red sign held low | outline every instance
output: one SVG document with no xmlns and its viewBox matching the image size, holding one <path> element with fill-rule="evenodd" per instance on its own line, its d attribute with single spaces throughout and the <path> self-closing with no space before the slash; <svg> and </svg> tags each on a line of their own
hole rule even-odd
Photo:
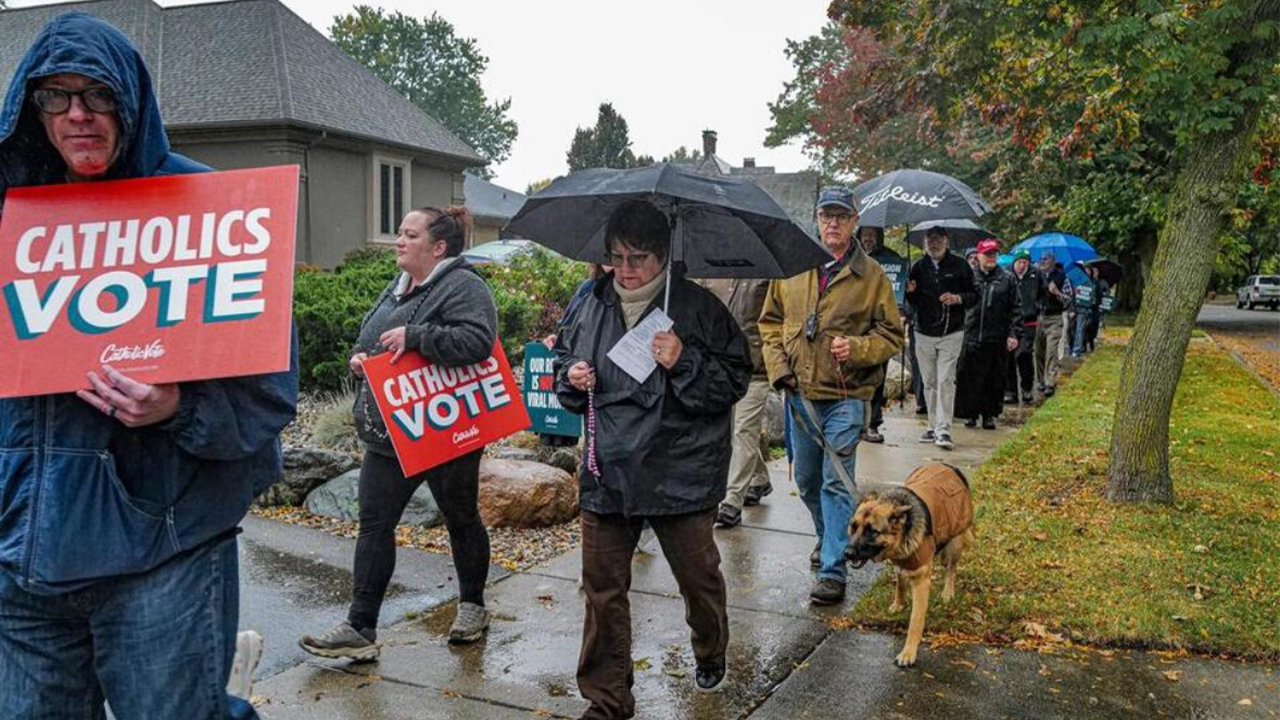
<svg viewBox="0 0 1280 720">
<path fill-rule="evenodd" d="M 390 363 L 391 353 L 386 353 L 367 359 L 363 364 L 364 372 L 404 473 L 409 477 L 481 448 L 492 442 L 530 427 L 530 419 L 520 397 L 520 392 L 500 343 L 496 342 L 491 357 L 477 364 L 454 368 L 438 366 L 414 351 L 407 352 L 394 364 Z"/>
<path fill-rule="evenodd" d="M 153 384 L 276 372 L 288 369 L 299 168 L 284 167 L 8 189 L 0 225 L 0 353 L 7 367 L 0 375 L 0 398 L 66 392 L 89 387 L 85 374 L 108 364 L 140 381 Z"/>
</svg>

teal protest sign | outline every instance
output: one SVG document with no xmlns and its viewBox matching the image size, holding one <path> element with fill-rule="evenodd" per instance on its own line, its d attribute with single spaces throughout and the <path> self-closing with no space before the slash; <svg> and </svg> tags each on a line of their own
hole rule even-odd
<svg viewBox="0 0 1280 720">
<path fill-rule="evenodd" d="M 582 417 L 562 409 L 554 390 L 554 375 L 553 364 L 555 355 L 540 342 L 530 342 L 525 346 L 523 384 L 523 399 L 532 423 L 532 430 L 537 433 L 573 437 L 578 437 L 581 433 Z"/>
<path fill-rule="evenodd" d="M 880 264 L 892 286 L 896 302 L 900 307 L 904 305 L 905 299 L 905 292 L 904 281 L 907 274 L 907 267 L 905 259 L 893 251 L 884 248 L 870 256 Z"/>
</svg>

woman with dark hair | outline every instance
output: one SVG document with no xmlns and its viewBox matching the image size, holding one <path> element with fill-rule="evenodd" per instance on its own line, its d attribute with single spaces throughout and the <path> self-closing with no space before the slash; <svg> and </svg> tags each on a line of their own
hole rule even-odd
<svg viewBox="0 0 1280 720">
<path fill-rule="evenodd" d="M 490 561 L 489 537 L 478 511 L 479 466 L 483 448 L 409 478 L 403 475 L 367 382 L 361 382 L 354 410 L 357 431 L 366 448 L 359 477 L 359 529 L 354 562 L 353 595 L 347 621 L 318 636 L 305 635 L 299 642 L 304 650 L 322 657 L 370 660 L 379 655 L 376 632 L 380 608 L 395 566 L 395 529 L 414 491 L 425 481 L 445 518 L 459 584 L 458 614 L 448 636 L 451 643 L 470 643 L 482 637 L 490 622 L 482 598 Z M 397 264 L 401 271 L 365 317 L 349 365 L 354 375 L 363 377 L 362 362 L 372 355 L 389 351 L 393 362 L 410 349 L 443 367 L 459 367 L 481 362 L 491 355 L 497 332 L 496 309 L 489 288 L 461 254 L 472 224 L 465 207 L 442 208 L 424 208 L 407 213 L 399 228 L 396 242 Z"/>
<path fill-rule="evenodd" d="M 579 475 L 583 542 L 583 585 L 587 607 L 577 676 L 580 693 L 592 704 L 583 717 L 597 720 L 634 717 L 630 603 L 631 559 L 645 521 L 653 527 L 684 599 L 696 662 L 694 681 L 700 691 L 719 689 L 725 676 L 728 635 L 725 584 L 711 527 L 726 493 L 733 405 L 745 395 L 753 371 L 747 341 L 729 311 L 708 291 L 687 280 L 675 267 L 667 312 L 675 325 L 651 339 L 649 350 L 657 367 L 642 381 L 635 380 L 608 357 L 609 351 L 638 323 L 663 305 L 670 245 L 670 226 L 664 214 L 644 201 L 622 204 L 607 221 L 605 240 L 612 273 L 599 280 L 574 312 L 573 322 L 564 327 L 556 343 L 556 392 L 565 409 L 587 415 L 587 448 Z"/>
</svg>

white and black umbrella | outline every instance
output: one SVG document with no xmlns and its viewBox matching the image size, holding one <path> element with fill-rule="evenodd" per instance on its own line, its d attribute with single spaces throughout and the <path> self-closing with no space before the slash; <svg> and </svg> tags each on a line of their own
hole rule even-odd
<svg viewBox="0 0 1280 720">
<path fill-rule="evenodd" d="M 874 178 L 859 185 L 853 191 L 861 225 L 886 228 L 901 225 L 915 225 L 925 221 L 975 218 L 989 212 L 992 208 L 977 192 L 960 180 L 943 174 L 917 169 L 899 169 Z"/>
<path fill-rule="evenodd" d="M 908 243 L 917 247 L 923 247 L 926 231 L 931 228 L 937 227 L 946 228 L 949 240 L 949 248 L 959 252 L 963 252 L 976 247 L 982 240 L 997 237 L 992 232 L 985 229 L 970 220 L 962 219 L 955 220 L 941 220 L 922 222 L 912 227 L 908 233 L 907 238 Z"/>
</svg>

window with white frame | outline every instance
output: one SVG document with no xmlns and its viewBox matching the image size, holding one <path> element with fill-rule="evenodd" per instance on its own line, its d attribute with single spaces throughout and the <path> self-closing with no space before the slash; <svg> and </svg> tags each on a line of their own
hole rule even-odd
<svg viewBox="0 0 1280 720">
<path fill-rule="evenodd" d="M 407 160 L 385 156 L 375 155 L 373 159 L 372 176 L 371 221 L 373 238 L 381 240 L 393 240 L 396 236 L 400 222 L 410 207 L 410 194 L 411 162 Z"/>
</svg>

